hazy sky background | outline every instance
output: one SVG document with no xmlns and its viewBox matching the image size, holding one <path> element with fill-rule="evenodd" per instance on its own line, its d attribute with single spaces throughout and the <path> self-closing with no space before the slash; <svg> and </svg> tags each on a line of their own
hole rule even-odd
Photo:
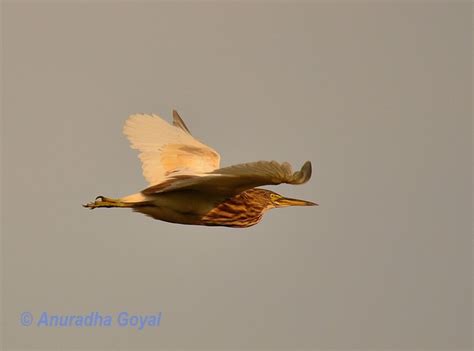
<svg viewBox="0 0 474 351">
<path fill-rule="evenodd" d="M 471 4 L 467 2 L 412 3 L 247 3 L 75 2 L 5 2 L 3 6 L 2 229 L 3 247 L 3 349 L 215 349 L 270 350 L 323 349 L 471 349 L 471 285 L 471 97 Z M 128 210 L 116 209 L 88 211 L 80 206 L 98 195 L 123 196 L 146 187 L 137 156 L 121 132 L 124 121 L 133 112 L 154 112 L 170 120 L 172 107 L 177 109 L 194 135 L 220 152 L 223 165 L 259 160 L 289 161 L 297 169 L 306 159 L 313 162 L 313 178 L 306 185 L 271 188 L 284 195 L 319 202 L 320 207 L 276 209 L 268 213 L 259 225 L 243 230 L 176 225 L 152 220 Z M 162 312 L 161 327 L 139 331 L 119 328 L 44 328 L 20 326 L 19 316 L 23 312 L 60 314 L 116 314 L 122 311 L 144 314 Z"/>
</svg>

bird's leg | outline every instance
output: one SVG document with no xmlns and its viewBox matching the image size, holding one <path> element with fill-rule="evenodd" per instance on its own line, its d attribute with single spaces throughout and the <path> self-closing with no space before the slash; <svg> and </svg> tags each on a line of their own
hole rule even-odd
<svg viewBox="0 0 474 351">
<path fill-rule="evenodd" d="M 97 196 L 94 202 L 91 202 L 87 204 L 86 204 L 82 206 L 91 209 L 102 207 L 110 208 L 113 207 L 132 207 L 132 204 L 123 202 L 118 199 L 106 198 L 108 197 L 101 196 Z"/>
</svg>

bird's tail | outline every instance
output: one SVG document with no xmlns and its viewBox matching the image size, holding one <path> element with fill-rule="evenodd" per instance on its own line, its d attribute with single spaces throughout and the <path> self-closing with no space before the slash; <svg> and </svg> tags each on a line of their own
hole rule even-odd
<svg viewBox="0 0 474 351">
<path fill-rule="evenodd" d="M 109 198 L 102 196 L 97 196 L 95 200 L 95 201 L 88 203 L 83 205 L 83 207 L 91 209 L 102 207 L 110 208 L 115 207 L 119 207 L 128 208 L 135 207 L 136 203 L 123 201 L 123 199 L 115 199 Z"/>
</svg>

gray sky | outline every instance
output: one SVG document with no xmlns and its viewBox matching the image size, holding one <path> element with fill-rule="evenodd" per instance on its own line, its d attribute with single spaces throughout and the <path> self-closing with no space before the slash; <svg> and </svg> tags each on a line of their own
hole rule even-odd
<svg viewBox="0 0 474 351">
<path fill-rule="evenodd" d="M 471 96 L 471 5 L 467 3 L 273 3 L 245 4 L 133 2 L 35 3 L 9 1 L 3 5 L 2 233 L 3 239 L 3 349 L 166 349 L 422 349 L 468 349 L 471 345 Z M 270 188 L 284 195 L 319 202 L 320 207 L 273 209 L 260 224 L 245 230 L 177 225 L 156 221 L 123 209 L 88 211 L 79 206 L 98 195 L 123 196 L 145 188 L 137 155 L 120 131 L 129 113 L 152 112 L 170 120 L 172 107 L 177 109 L 195 136 L 221 153 L 223 165 L 260 160 L 290 161 L 296 169 L 307 159 L 313 162 L 313 178 L 305 185 Z M 139 331 L 128 328 L 48 328 L 20 326 L 20 313 L 27 311 L 37 320 L 41 313 L 74 314 L 163 313 L 159 327 Z"/>
</svg>

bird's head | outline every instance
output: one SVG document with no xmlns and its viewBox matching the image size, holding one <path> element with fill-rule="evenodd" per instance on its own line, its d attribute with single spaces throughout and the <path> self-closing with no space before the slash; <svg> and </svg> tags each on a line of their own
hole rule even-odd
<svg viewBox="0 0 474 351">
<path fill-rule="evenodd" d="M 285 197 L 281 195 L 271 191 L 268 191 L 268 197 L 272 207 L 276 208 L 292 206 L 317 206 L 318 204 L 316 203 L 304 200 L 297 199 Z"/>
</svg>

